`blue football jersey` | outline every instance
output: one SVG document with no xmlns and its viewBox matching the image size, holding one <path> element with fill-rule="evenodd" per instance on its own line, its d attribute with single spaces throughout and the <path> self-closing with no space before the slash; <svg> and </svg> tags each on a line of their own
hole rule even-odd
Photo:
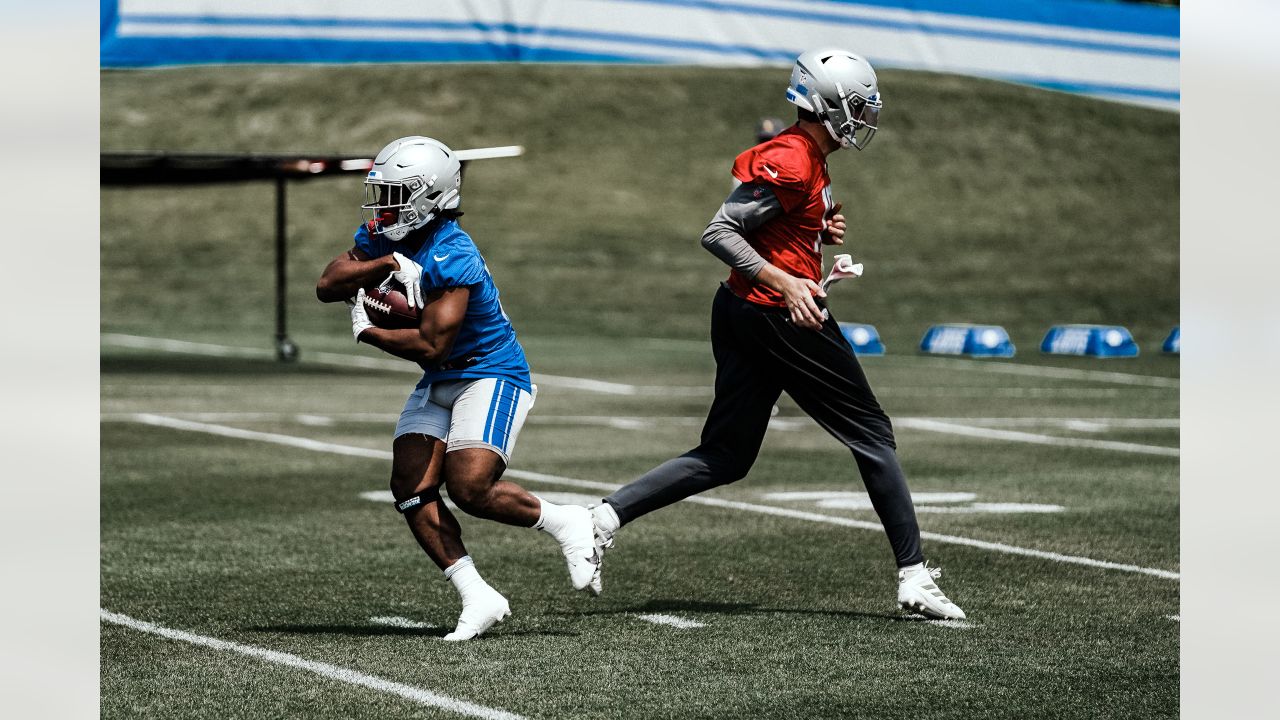
<svg viewBox="0 0 1280 720">
<path fill-rule="evenodd" d="M 436 220 L 398 243 L 371 232 L 362 224 L 355 233 L 355 246 L 373 259 L 398 251 L 410 257 L 423 268 L 421 285 L 425 294 L 435 289 L 466 286 L 470 289 L 467 310 L 449 357 L 442 365 L 453 368 L 441 370 L 422 363 L 425 373 L 418 385 L 419 389 L 437 381 L 474 378 L 504 378 L 531 392 L 531 377 L 526 357 L 509 319 L 501 307 L 498 290 L 480 253 L 472 240 L 455 219 Z M 429 233 L 418 251 L 411 255 L 406 251 L 414 245 L 415 233 Z"/>
</svg>

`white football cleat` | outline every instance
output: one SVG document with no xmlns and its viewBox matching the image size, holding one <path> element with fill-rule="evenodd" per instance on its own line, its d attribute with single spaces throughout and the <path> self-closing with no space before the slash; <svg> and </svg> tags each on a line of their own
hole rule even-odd
<svg viewBox="0 0 1280 720">
<path fill-rule="evenodd" d="M 589 586 L 590 590 L 596 595 L 600 595 L 602 591 L 601 575 L 605 550 L 613 548 L 615 531 L 608 530 L 602 523 L 603 517 L 600 508 L 605 507 L 603 504 L 591 507 L 593 524 L 594 548 L 598 558 L 598 565 L 596 573 Z"/>
<path fill-rule="evenodd" d="M 950 620 L 966 620 L 965 612 L 946 597 L 934 580 L 941 576 L 941 568 L 929 567 L 925 564 L 899 570 L 898 605 L 905 610 L 919 613 L 931 619 Z"/>
<path fill-rule="evenodd" d="M 480 597 L 465 605 L 461 613 L 455 630 L 443 637 L 444 641 L 461 641 L 473 639 L 481 635 L 497 623 L 501 622 L 511 614 L 509 604 L 505 597 L 491 588 L 487 588 Z"/>
<path fill-rule="evenodd" d="M 587 508 L 579 506 L 563 506 L 563 510 L 567 513 L 565 524 L 558 540 L 566 561 L 574 590 L 590 589 L 598 595 L 600 560 L 600 556 L 594 546 L 594 525 L 591 512 Z"/>
</svg>

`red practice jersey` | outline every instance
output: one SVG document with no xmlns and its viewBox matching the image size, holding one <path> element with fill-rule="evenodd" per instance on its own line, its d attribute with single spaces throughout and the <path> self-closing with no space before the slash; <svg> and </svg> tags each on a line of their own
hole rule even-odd
<svg viewBox="0 0 1280 720">
<path fill-rule="evenodd" d="M 792 275 L 820 283 L 822 279 L 822 237 L 832 205 L 826 161 L 818 143 L 794 124 L 770 140 L 744 151 L 736 159 L 732 171 L 735 178 L 745 184 L 766 185 L 775 193 L 785 213 L 767 222 L 745 239 L 767 262 Z M 750 302 L 774 306 L 786 306 L 783 296 L 767 286 L 757 283 L 735 270 L 730 273 L 729 288 L 734 294 Z"/>
</svg>

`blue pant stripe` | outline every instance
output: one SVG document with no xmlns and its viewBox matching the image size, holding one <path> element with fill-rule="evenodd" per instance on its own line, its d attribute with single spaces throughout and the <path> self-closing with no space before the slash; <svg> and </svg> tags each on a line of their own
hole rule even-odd
<svg viewBox="0 0 1280 720">
<path fill-rule="evenodd" d="M 506 450 L 506 445 L 517 414 L 518 407 L 521 397 L 521 389 L 517 387 L 513 386 L 512 399 L 510 410 L 503 432 L 503 449 Z"/>
<path fill-rule="evenodd" d="M 493 394 L 485 423 L 485 428 L 483 436 L 483 441 L 487 443 L 491 443 L 491 439 L 497 407 L 500 403 L 501 395 L 505 385 L 505 381 L 499 380 L 495 382 Z"/>
<path fill-rule="evenodd" d="M 513 384 L 509 384 L 507 390 L 504 394 L 503 399 L 495 420 L 495 437 L 492 444 L 505 450 L 507 433 L 511 420 L 514 416 L 514 401 L 520 389 Z"/>
</svg>

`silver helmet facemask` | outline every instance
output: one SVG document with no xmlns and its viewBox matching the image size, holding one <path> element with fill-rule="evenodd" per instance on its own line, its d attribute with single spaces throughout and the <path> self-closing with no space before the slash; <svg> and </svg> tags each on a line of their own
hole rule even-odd
<svg viewBox="0 0 1280 720">
<path fill-rule="evenodd" d="M 435 174 L 425 180 L 419 177 L 410 177 L 403 180 L 385 180 L 371 172 L 364 182 L 365 202 L 361 207 L 365 221 L 377 221 L 378 232 L 398 241 L 410 231 L 426 224 L 433 219 L 438 209 L 452 198 L 444 198 L 441 190 L 433 190 L 439 178 Z"/>
<path fill-rule="evenodd" d="M 841 95 L 838 99 L 839 106 L 815 94 L 815 98 L 821 101 L 815 105 L 824 106 L 825 111 L 819 111 L 815 113 L 834 137 L 838 139 L 842 146 L 862 150 L 869 144 L 877 131 L 879 114 L 883 104 L 880 92 L 865 99 L 850 91 L 847 91 L 837 82 L 837 90 Z"/>
</svg>

